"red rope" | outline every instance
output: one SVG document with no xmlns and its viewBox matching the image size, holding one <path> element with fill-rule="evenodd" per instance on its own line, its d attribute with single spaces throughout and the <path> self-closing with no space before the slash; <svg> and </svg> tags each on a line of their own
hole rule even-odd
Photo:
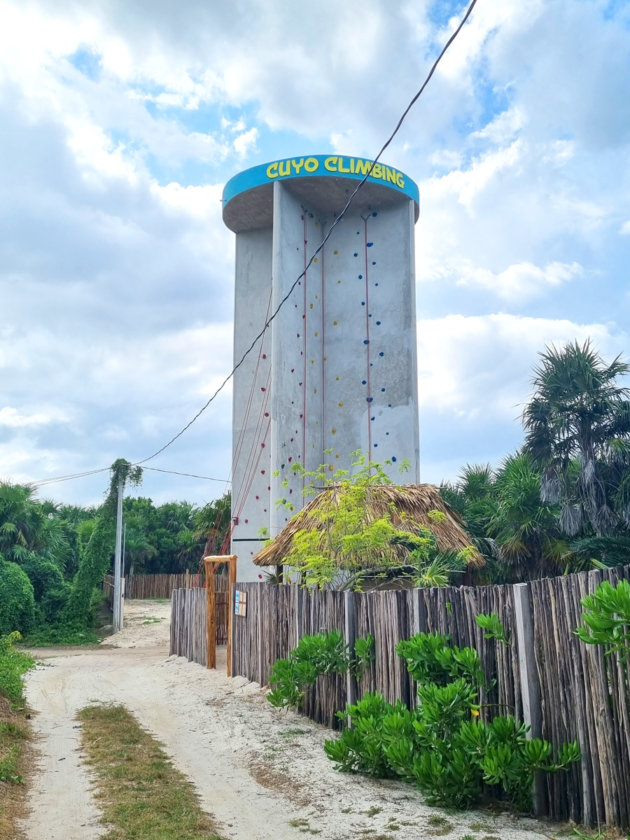
<svg viewBox="0 0 630 840">
<path fill-rule="evenodd" d="M 257 381 L 258 374 L 264 345 L 264 341 L 261 340 L 254 375 L 252 380 L 247 405 L 240 432 L 234 451 L 232 462 L 232 474 L 239 460 L 241 452 L 250 412 Z M 272 290 L 270 290 L 269 298 L 266 312 L 265 321 L 267 321 L 272 301 Z"/>
<path fill-rule="evenodd" d="M 304 359 L 303 370 L 303 389 L 302 412 L 302 467 L 306 469 L 306 433 L 307 385 L 307 330 L 308 326 L 307 305 L 307 232 L 306 212 L 303 216 L 303 259 L 304 265 L 303 288 L 303 355 Z M 301 481 L 304 488 L 304 476 Z"/>
<path fill-rule="evenodd" d="M 253 436 L 253 442 L 248 454 L 247 462 L 243 471 L 243 481 L 240 490 L 239 496 L 234 499 L 233 510 L 238 518 L 245 503 L 248 491 L 247 486 L 251 487 L 252 480 L 260 458 L 261 450 L 265 447 L 261 445 L 266 441 L 260 441 L 260 436 L 265 423 L 265 415 L 268 414 L 267 409 L 269 397 L 269 387 L 271 380 L 271 368 L 268 373 L 264 395 L 259 415 Z"/>
<path fill-rule="evenodd" d="M 364 267 L 365 289 L 365 316 L 366 328 L 365 332 L 366 338 L 365 344 L 366 348 L 366 374 L 368 411 L 367 415 L 368 425 L 368 460 L 372 462 L 372 424 L 371 420 L 372 402 L 370 364 L 370 314 L 369 310 L 370 306 L 369 296 L 368 245 L 368 240 L 367 219 L 364 219 Z"/>
</svg>

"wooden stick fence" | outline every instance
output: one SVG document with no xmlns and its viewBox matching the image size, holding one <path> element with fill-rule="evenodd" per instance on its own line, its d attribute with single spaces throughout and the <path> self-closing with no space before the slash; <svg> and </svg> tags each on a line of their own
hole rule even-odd
<svg viewBox="0 0 630 840">
<path fill-rule="evenodd" d="M 327 726 L 339 725 L 334 713 L 368 691 L 380 691 L 390 703 L 398 699 L 414 704 L 417 689 L 394 649 L 398 642 L 420 632 L 448 633 L 456 645 L 473 647 L 479 652 L 490 688 L 481 693 L 482 718 L 512 714 L 530 724 L 532 736 L 543 736 L 557 748 L 564 741 L 579 740 L 583 760 L 564 773 L 546 776 L 536 791 L 536 810 L 555 819 L 630 828 L 630 689 L 627 670 L 617 656 L 605 656 L 600 647 L 583 644 L 572 632 L 581 624 L 581 600 L 606 579 L 613 584 L 630 577 L 630 566 L 578 574 L 510 586 L 467 587 L 359 593 L 326 591 L 307 592 L 297 587 L 237 582 L 236 590 L 247 602 L 246 615 L 233 615 L 233 673 L 266 685 L 273 662 L 288 655 L 302 635 L 338 629 L 352 647 L 354 639 L 371 633 L 375 639 L 375 660 L 356 686 L 351 677 L 321 678 L 305 696 L 302 711 Z M 511 645 L 485 639 L 474 616 L 494 612 L 500 617 Z M 205 633 L 205 625 L 196 623 L 194 633 Z"/>
<path fill-rule="evenodd" d="M 204 575 L 184 573 L 185 574 L 175 574 L 135 575 L 126 578 L 126 599 L 165 598 L 170 598 L 173 590 L 203 587 L 205 584 Z"/>
</svg>

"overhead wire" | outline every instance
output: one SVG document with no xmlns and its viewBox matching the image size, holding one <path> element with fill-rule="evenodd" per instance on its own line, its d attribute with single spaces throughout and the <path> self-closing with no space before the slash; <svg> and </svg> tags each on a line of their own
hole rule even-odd
<svg viewBox="0 0 630 840">
<path fill-rule="evenodd" d="M 328 241 L 333 231 L 345 215 L 358 192 L 363 187 L 383 153 L 389 146 L 399 131 L 405 119 L 426 88 L 436 69 L 446 52 L 458 35 L 470 16 L 477 0 L 471 0 L 464 16 L 442 49 L 432 66 L 422 85 L 410 101 L 398 121 L 394 129 L 373 160 L 369 169 L 350 195 L 344 207 L 339 213 L 304 267 L 275 309 L 239 360 L 202 407 L 182 429 L 151 455 L 134 463 L 135 466 L 141 465 L 161 454 L 185 433 L 208 408 L 242 365 L 264 335 L 282 308 L 294 291 Z"/>
<path fill-rule="evenodd" d="M 145 467 L 142 469 L 164 473 L 177 475 L 186 477 L 190 477 L 205 480 L 226 484 L 226 485 L 231 483 L 231 479 L 225 479 L 205 476 L 183 472 L 158 468 L 152 467 Z"/>
<path fill-rule="evenodd" d="M 356 186 L 348 198 L 345 205 L 337 216 L 302 270 L 270 316 L 266 320 L 262 328 L 252 341 L 239 360 L 218 387 L 200 409 L 185 425 L 162 446 L 146 458 L 134 462 L 132 466 L 140 466 L 155 458 L 167 449 L 187 431 L 214 401 L 239 369 L 264 335 L 309 269 L 328 241 L 333 231 L 344 217 L 357 194 L 367 181 L 376 165 L 399 131 L 409 113 L 423 93 L 445 54 L 460 32 L 470 16 L 478 0 L 471 0 L 462 19 L 445 44 L 430 69 L 423 83 L 406 107 L 393 130 L 372 161 L 369 169 Z M 49 484 L 72 480 L 107 471 L 109 466 L 88 471 L 29 482 L 34 486 L 41 487 Z M 188 474 L 146 467 L 157 471 L 183 475 Z M 209 477 L 189 475 L 193 477 L 204 479 Z M 208 479 L 218 481 L 222 479 Z"/>
<path fill-rule="evenodd" d="M 109 471 L 111 467 L 104 467 L 77 473 L 50 477 L 26 482 L 33 487 L 38 487 L 45 486 L 49 484 L 58 483 L 85 477 L 103 472 Z"/>
</svg>

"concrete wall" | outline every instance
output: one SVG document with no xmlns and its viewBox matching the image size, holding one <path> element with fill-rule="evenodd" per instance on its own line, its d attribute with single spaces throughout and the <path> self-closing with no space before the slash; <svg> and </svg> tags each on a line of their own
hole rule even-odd
<svg viewBox="0 0 630 840">
<path fill-rule="evenodd" d="M 413 237 L 415 202 L 404 195 L 372 208 L 367 212 L 346 215 L 277 315 L 262 341 L 234 376 L 233 515 L 238 516 L 231 550 L 239 556 L 239 580 L 257 580 L 264 571 L 248 562 L 263 544 L 257 540 L 259 528 L 266 528 L 273 537 L 292 515 L 292 510 L 276 505 L 283 498 L 297 511 L 303 504 L 303 480 L 290 471 L 297 462 L 314 471 L 322 462 L 334 469 L 349 466 L 351 453 L 359 449 L 373 461 L 393 461 L 388 470 L 395 483 L 419 482 L 419 451 Z M 295 282 L 335 218 L 333 213 L 311 206 L 302 193 L 298 198 L 289 182 L 274 182 L 272 228 L 237 232 L 236 269 L 235 362 Z M 410 470 L 402 475 L 397 467 L 408 458 Z"/>
</svg>

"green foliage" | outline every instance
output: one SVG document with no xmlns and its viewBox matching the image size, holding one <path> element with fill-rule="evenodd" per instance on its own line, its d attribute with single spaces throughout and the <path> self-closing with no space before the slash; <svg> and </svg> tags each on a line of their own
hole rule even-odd
<svg viewBox="0 0 630 840">
<path fill-rule="evenodd" d="M 460 677 L 469 679 L 473 684 L 481 684 L 485 678 L 477 652 L 471 648 L 460 648 L 450 644 L 450 637 L 437 633 L 420 633 L 407 640 L 400 641 L 396 647 L 397 654 L 403 658 L 409 672 L 419 685 L 431 684 L 444 685 Z"/>
<path fill-rule="evenodd" d="M 420 586 L 445 586 L 453 571 L 461 571 L 465 559 L 456 555 L 440 555 L 432 531 L 400 516 L 392 504 L 382 516 L 375 516 L 370 509 L 368 497 L 372 488 L 381 485 L 391 485 L 391 478 L 380 463 L 368 461 L 356 451 L 351 472 L 340 469 L 332 471 L 329 465 L 323 464 L 315 471 L 308 472 L 299 464 L 292 466 L 293 473 L 300 475 L 306 484 L 305 494 L 324 492 L 317 507 L 309 512 L 310 526 L 297 529 L 293 536 L 290 549 L 283 563 L 299 572 L 303 586 L 351 588 L 360 590 L 368 582 L 377 585 L 384 580 L 406 578 Z M 439 524 L 445 515 L 439 511 L 431 511 L 431 520 Z M 293 510 L 293 503 L 283 498 L 280 503 Z M 400 470 L 408 468 L 405 461 Z M 394 517 L 400 523 L 394 526 Z"/>
<path fill-rule="evenodd" d="M 375 657 L 374 646 L 375 639 L 370 633 L 364 638 L 356 638 L 354 646 L 355 658 L 352 664 L 353 672 L 355 676 L 360 676 L 363 672 L 369 668 Z"/>
<path fill-rule="evenodd" d="M 630 372 L 630 366 L 618 357 L 607 365 L 587 340 L 581 347 L 576 341 L 560 349 L 548 346 L 541 355 L 541 363 L 535 371 L 534 394 L 523 414 L 523 422 L 526 432 L 525 448 L 542 471 L 541 491 L 543 499 L 562 506 L 561 521 L 564 531 L 570 536 L 576 536 L 586 527 L 599 537 L 613 534 L 627 526 L 630 510 L 627 503 L 630 499 L 630 416 L 629 389 L 618 384 L 618 379 Z"/>
<path fill-rule="evenodd" d="M 30 656 L 15 648 L 15 643 L 21 640 L 20 632 L 15 631 L 9 634 L 0 635 L 0 696 L 6 697 L 15 707 L 23 704 L 23 675 L 34 665 L 34 661 Z"/>
<path fill-rule="evenodd" d="M 563 537 L 559 522 L 560 509 L 557 504 L 541 499 L 540 470 L 529 453 L 519 452 L 506 457 L 496 471 L 488 465 L 467 465 L 461 473 L 456 483 L 447 483 L 440 488 L 443 498 L 460 513 L 477 549 L 486 558 L 486 567 L 475 575 L 480 582 L 512 583 L 557 574 L 583 566 Z"/>
<path fill-rule="evenodd" d="M 499 618 L 495 613 L 489 614 L 480 614 L 475 617 L 476 624 L 484 631 L 484 637 L 489 640 L 493 639 L 509 646 L 511 645 L 505 634 L 505 629 Z"/>
<path fill-rule="evenodd" d="M 335 630 L 302 637 L 287 659 L 280 659 L 275 662 L 270 672 L 269 681 L 272 689 L 267 696 L 270 703 L 276 707 L 299 706 L 307 688 L 315 682 L 318 676 L 336 674 L 346 674 L 349 670 L 356 674 L 360 674 L 363 668 L 367 666 L 373 656 L 373 639 L 370 635 L 364 639 L 357 639 L 355 643 L 355 651 L 353 656 L 344 641 L 343 634 Z"/>
<path fill-rule="evenodd" d="M 21 565 L 34 554 L 41 560 L 53 562 L 63 570 L 68 559 L 69 549 L 66 529 L 58 513 L 56 506 L 50 502 L 36 500 L 34 488 L 28 485 L 15 485 L 7 483 L 0 483 L 0 552 L 5 559 Z"/>
<path fill-rule="evenodd" d="M 0 634 L 6 634 L 16 630 L 23 632 L 27 631 L 33 624 L 35 613 L 35 604 L 33 587 L 26 573 L 15 563 L 0 559 Z"/>
<path fill-rule="evenodd" d="M 142 471 L 121 458 L 113 464 L 109 489 L 103 505 L 96 510 L 70 506 L 59 506 L 37 499 L 33 487 L 0 483 L 0 560 L 10 562 L 25 572 L 33 587 L 34 608 L 27 587 L 16 595 L 17 579 L 15 569 L 0 581 L 0 592 L 10 589 L 11 601 L 0 598 L 0 632 L 18 628 L 29 633 L 29 642 L 36 639 L 38 644 L 73 643 L 96 639 L 90 628 L 101 604 L 97 596 L 103 575 L 109 570 L 114 551 L 116 504 L 119 479 L 129 485 L 138 484 Z M 222 541 L 230 526 L 230 499 L 228 495 L 200 509 L 186 502 L 174 502 L 155 508 L 150 499 L 125 498 L 124 509 L 127 526 L 127 561 L 138 570 L 153 572 L 179 572 L 190 566 L 195 569 L 213 539 Z"/>
<path fill-rule="evenodd" d="M 65 625 L 87 627 L 92 619 L 92 592 L 99 585 L 109 568 L 114 548 L 115 534 L 115 519 L 111 507 L 104 506 L 98 517 L 95 525 L 86 547 L 82 552 L 79 569 L 73 583 L 72 590 L 62 617 L 62 621 Z"/>
<path fill-rule="evenodd" d="M 602 582 L 593 594 L 588 596 L 581 601 L 584 611 L 581 618 L 586 626 L 575 629 L 575 633 L 584 643 L 605 645 L 608 654 L 618 653 L 626 662 L 630 662 L 630 582 L 623 580 L 614 587 L 607 581 Z"/>
<path fill-rule="evenodd" d="M 60 621 L 68 627 L 88 628 L 93 618 L 93 590 L 100 586 L 104 575 L 108 570 L 114 548 L 116 510 L 119 484 L 137 486 L 142 480 L 142 469 L 134 466 L 124 459 L 119 459 L 111 466 L 110 486 L 104 503 L 97 515 L 96 522 L 88 541 L 81 553 L 80 565 L 67 603 Z"/>
<path fill-rule="evenodd" d="M 68 601 L 71 589 L 70 584 L 65 580 L 58 566 L 51 562 L 41 559 L 34 554 L 24 563 L 23 567 L 33 586 L 36 605 L 35 623 L 49 625 L 55 622 Z"/>
<path fill-rule="evenodd" d="M 340 739 L 325 741 L 325 752 L 340 770 L 384 778 L 394 777 L 397 773 L 391 766 L 385 754 L 387 743 L 384 738 L 385 721 L 393 715 L 409 715 L 408 711 L 400 701 L 394 706 L 386 702 L 380 693 L 367 693 L 362 700 L 353 705 L 348 705 L 344 713 L 339 712 L 338 716 L 343 720 L 350 716 L 353 727 L 345 729 Z"/>
<path fill-rule="evenodd" d="M 447 636 L 423 633 L 398 644 L 397 651 L 405 660 L 410 673 L 418 682 L 418 706 L 410 711 L 400 702 L 393 706 L 377 693 L 369 694 L 337 716 L 351 722 L 339 738 L 325 742 L 326 753 L 339 770 L 388 778 L 396 775 L 417 785 L 429 803 L 448 807 L 465 808 L 479 802 L 487 786 L 501 790 L 507 800 L 521 809 L 530 809 L 533 778 L 535 771 L 558 772 L 580 758 L 578 743 L 564 744 L 554 759 L 551 744 L 540 739 L 528 739 L 528 726 L 510 717 L 496 717 L 488 723 L 479 720 L 478 693 L 485 677 L 476 651 L 451 645 Z M 496 616 L 486 616 L 486 623 L 497 640 L 504 634 Z"/>
</svg>

